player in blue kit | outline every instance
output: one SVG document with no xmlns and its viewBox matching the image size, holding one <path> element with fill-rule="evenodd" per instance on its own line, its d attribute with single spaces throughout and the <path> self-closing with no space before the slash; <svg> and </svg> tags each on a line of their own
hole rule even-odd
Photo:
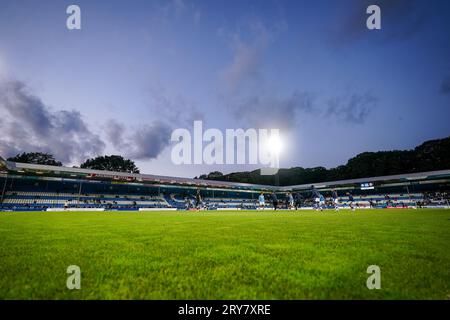
<svg viewBox="0 0 450 320">
<path fill-rule="evenodd" d="M 313 199 L 314 203 L 314 208 L 317 212 L 320 208 L 321 212 L 323 209 L 322 207 L 325 202 L 324 200 L 325 200 L 323 196 L 317 191 L 313 185 L 310 187 L 312 188 L 311 193 L 311 198 Z"/>
<path fill-rule="evenodd" d="M 291 209 L 294 208 L 294 198 L 292 194 L 292 193 L 288 192 L 290 193 L 287 193 L 286 198 L 286 207 L 287 209 Z"/>
<path fill-rule="evenodd" d="M 265 206 L 265 198 L 263 193 L 262 192 L 259 196 L 258 200 L 259 204 L 259 208 L 263 210 Z"/>
<path fill-rule="evenodd" d="M 319 210 L 322 211 L 323 211 L 323 209 L 325 206 L 325 199 L 323 195 L 319 193 Z"/>
</svg>

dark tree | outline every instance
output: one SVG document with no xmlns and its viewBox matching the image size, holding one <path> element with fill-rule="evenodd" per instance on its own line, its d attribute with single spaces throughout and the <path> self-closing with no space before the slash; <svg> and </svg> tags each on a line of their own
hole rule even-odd
<svg viewBox="0 0 450 320">
<path fill-rule="evenodd" d="M 297 167 L 286 169 L 278 169 L 279 184 L 283 186 L 290 185 L 315 183 L 320 182 L 341 180 L 379 176 L 411 173 L 416 172 L 450 169 L 450 137 L 442 139 L 427 141 L 412 150 L 402 150 L 371 152 L 364 152 L 348 160 L 347 164 L 328 169 L 323 167 L 307 168 Z M 239 172 L 222 175 L 203 175 L 199 178 L 215 180 L 272 185 L 276 182 L 273 176 L 261 176 L 259 170 L 248 172 Z"/>
<path fill-rule="evenodd" d="M 95 158 L 86 160 L 85 162 L 81 164 L 80 168 L 88 169 L 101 170 L 132 173 L 139 173 L 140 171 L 132 160 L 125 159 L 121 156 L 117 155 L 113 155 L 109 156 L 99 156 Z"/>
<path fill-rule="evenodd" d="M 46 153 L 34 152 L 30 152 L 32 153 L 25 153 L 19 154 L 14 157 L 11 157 L 7 159 L 9 161 L 23 163 L 39 164 L 43 165 L 62 166 L 62 162 L 56 161 L 53 155 Z"/>
<path fill-rule="evenodd" d="M 207 174 L 203 174 L 198 177 L 199 178 L 195 177 L 194 179 L 205 179 L 216 180 L 220 180 L 221 177 L 223 177 L 223 173 L 218 171 L 214 171 Z"/>
<path fill-rule="evenodd" d="M 223 175 L 223 173 L 218 171 L 214 171 L 208 174 L 208 178 L 212 179 L 213 178 L 222 177 Z"/>
</svg>

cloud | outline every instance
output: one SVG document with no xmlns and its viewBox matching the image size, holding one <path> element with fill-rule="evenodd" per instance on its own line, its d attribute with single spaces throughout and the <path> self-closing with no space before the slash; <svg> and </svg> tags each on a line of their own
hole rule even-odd
<svg viewBox="0 0 450 320">
<path fill-rule="evenodd" d="M 30 93 L 26 85 L 19 81 L 2 81 L 0 85 L 0 154 L 5 157 L 13 156 L 22 152 L 38 151 L 51 153 L 59 160 L 66 164 L 82 162 L 88 158 L 101 154 L 105 147 L 105 142 L 96 134 L 91 131 L 79 111 L 58 110 L 54 111 L 39 98 Z M 180 97 L 174 101 L 160 94 L 154 105 L 157 110 L 164 110 L 169 115 L 167 119 L 172 125 L 168 125 L 165 121 L 156 120 L 149 124 L 135 126 L 131 129 L 115 119 L 107 120 L 102 131 L 106 140 L 117 150 L 126 157 L 139 160 L 146 160 L 155 158 L 169 145 L 171 131 L 176 125 L 187 123 L 191 116 L 201 118 L 189 104 L 188 111 L 183 113 L 184 100 Z"/>
<path fill-rule="evenodd" d="M 234 89 L 238 87 L 239 83 L 246 80 L 260 76 L 260 69 L 262 50 L 260 47 L 256 47 L 239 41 L 235 45 L 235 52 L 232 63 L 230 64 L 224 72 L 223 76 L 226 82 L 230 89 Z"/>
<path fill-rule="evenodd" d="M 219 98 L 233 116 L 247 126 L 258 128 L 281 128 L 287 130 L 294 129 L 300 116 L 315 112 L 313 104 L 315 98 L 314 94 L 301 90 L 296 90 L 283 96 L 278 95 L 277 91 L 271 87 L 269 87 L 263 71 L 266 62 L 265 58 L 266 52 L 276 41 L 279 34 L 287 30 L 288 26 L 284 20 L 272 22 L 269 27 L 257 18 L 253 18 L 242 25 L 234 32 L 228 32 L 224 29 L 219 29 L 219 35 L 228 39 L 232 50 L 232 59 L 222 73 L 223 86 Z"/>
<path fill-rule="evenodd" d="M 280 23 L 278 27 L 272 29 L 267 27 L 258 19 L 244 28 L 232 35 L 233 60 L 225 70 L 224 77 L 226 85 L 222 93 L 219 97 L 234 117 L 243 124 L 256 128 L 277 128 L 290 131 L 312 118 L 333 118 L 342 123 L 359 124 L 364 123 L 371 112 L 378 105 L 378 99 L 369 93 L 355 93 L 346 96 L 328 97 L 323 93 L 317 93 L 299 88 L 290 92 L 280 95 L 274 84 L 265 79 L 264 75 L 265 53 L 275 42 L 278 34 L 288 27 Z M 227 34 L 222 28 L 220 34 Z M 365 27 L 365 9 L 363 16 Z"/>
<path fill-rule="evenodd" d="M 79 112 L 73 110 L 69 111 L 65 110 L 54 111 L 38 97 L 30 93 L 25 83 L 14 80 L 0 81 L 0 115 L 2 119 L 0 130 L 2 134 L 0 141 L 0 153 L 6 157 L 22 152 L 38 151 L 51 153 L 59 160 L 65 163 L 71 163 L 75 161 L 83 161 L 88 157 L 102 152 L 105 146 L 104 142 L 90 130 Z"/>
<path fill-rule="evenodd" d="M 168 0 L 160 3 L 155 1 L 151 14 L 152 19 L 156 26 L 161 27 L 167 27 L 172 23 L 180 20 L 187 17 L 191 19 L 194 24 L 198 24 L 202 16 L 202 12 L 195 3 L 183 0 Z"/>
<path fill-rule="evenodd" d="M 110 119 L 112 120 L 107 121 L 104 131 L 107 139 L 113 147 L 126 157 L 138 160 L 147 160 L 157 158 L 160 153 L 170 144 L 170 137 L 172 130 L 171 126 L 161 121 L 155 121 L 150 124 L 141 125 L 131 129 L 116 120 Z"/>
<path fill-rule="evenodd" d="M 278 27 L 270 29 L 259 20 L 254 20 L 251 24 L 232 35 L 233 61 L 225 68 L 224 78 L 227 85 L 220 96 L 221 100 L 236 119 L 249 126 L 257 128 L 279 128 L 285 130 L 293 130 L 298 125 L 308 120 L 309 116 L 322 117 L 320 116 L 332 117 L 342 122 L 349 123 L 363 123 L 372 110 L 377 104 L 378 100 L 370 94 L 355 94 L 345 97 L 325 98 L 307 90 L 298 89 L 281 97 L 273 86 L 267 85 L 263 72 L 265 53 L 276 40 L 277 35 L 288 27 L 279 22 Z M 324 104 L 318 102 L 319 98 L 325 100 Z M 222 28 L 220 34 L 227 34 Z"/>
<path fill-rule="evenodd" d="M 328 101 L 328 107 L 325 112 L 325 116 L 329 117 L 333 116 L 342 121 L 346 123 L 360 124 L 364 123 L 371 112 L 378 104 L 378 98 L 377 98 L 369 93 L 361 94 L 356 94 L 356 93 L 349 96 L 343 97 L 333 98 Z"/>
<path fill-rule="evenodd" d="M 273 95 L 256 95 L 244 98 L 240 101 L 235 101 L 230 104 L 229 108 L 233 113 L 235 117 L 242 120 L 247 124 L 253 127 L 260 128 L 279 128 L 290 129 L 294 128 L 301 115 L 311 114 L 316 111 L 314 104 L 315 96 L 311 93 L 297 91 L 285 98 L 278 98 Z"/>
<path fill-rule="evenodd" d="M 159 23 L 167 24 L 171 21 L 179 18 L 186 12 L 187 6 L 183 0 L 170 0 L 162 3 L 162 5 L 157 4 L 154 10 L 157 15 Z"/>
<path fill-rule="evenodd" d="M 170 126 L 164 123 L 160 122 L 156 122 L 152 124 L 144 126 L 135 131 L 132 136 L 132 146 L 129 152 L 129 156 L 133 158 L 140 159 L 150 159 L 155 158 L 163 151 L 165 147 L 169 145 L 170 141 L 170 137 L 172 130 Z"/>
<path fill-rule="evenodd" d="M 448 76 L 442 80 L 440 88 L 440 93 L 445 94 L 449 94 L 450 92 L 450 76 Z"/>
<path fill-rule="evenodd" d="M 126 125 L 116 120 L 112 119 L 107 121 L 104 131 L 107 141 L 111 143 L 114 148 L 119 151 L 127 157 L 138 160 L 148 160 L 157 158 L 162 151 L 170 144 L 170 137 L 173 130 L 180 127 L 186 128 L 190 128 L 195 120 L 204 120 L 204 115 L 198 111 L 194 104 L 180 94 L 169 96 L 164 88 L 160 85 L 150 86 L 147 107 L 154 119 L 152 122 L 144 124 L 136 124 L 132 127 Z"/>
<path fill-rule="evenodd" d="M 233 91 L 249 81 L 260 81 L 262 76 L 262 71 L 264 55 L 270 44 L 274 42 L 278 34 L 287 29 L 287 23 L 283 21 L 274 22 L 272 28 L 267 27 L 260 19 L 254 18 L 248 21 L 233 32 L 228 32 L 223 28 L 219 29 L 219 35 L 226 38 L 229 42 L 229 46 L 232 52 L 232 57 L 231 61 L 222 72 L 222 77 L 227 87 L 226 89 Z"/>
<path fill-rule="evenodd" d="M 118 150 L 126 148 L 127 145 L 125 139 L 124 135 L 126 130 L 125 124 L 119 123 L 117 120 L 111 119 L 106 122 L 106 123 L 104 127 L 104 132 L 108 141 Z"/>
<path fill-rule="evenodd" d="M 148 99 L 147 106 L 153 115 L 158 115 L 160 120 L 170 123 L 174 127 L 190 127 L 195 120 L 204 120 L 204 114 L 198 110 L 195 103 L 191 101 L 181 94 L 169 94 L 161 84 L 156 84 L 148 87 Z"/>
</svg>

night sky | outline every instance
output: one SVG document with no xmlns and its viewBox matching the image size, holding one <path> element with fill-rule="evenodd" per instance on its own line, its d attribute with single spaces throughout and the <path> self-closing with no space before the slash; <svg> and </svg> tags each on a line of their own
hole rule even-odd
<svg viewBox="0 0 450 320">
<path fill-rule="evenodd" d="M 259 165 L 173 165 L 170 159 L 170 135 L 174 128 L 191 128 L 194 120 L 203 120 L 205 128 L 231 129 L 238 128 L 280 128 L 284 145 L 280 161 L 282 167 L 302 166 L 307 167 L 319 166 L 332 167 L 341 164 L 360 152 L 412 148 L 426 140 L 450 136 L 450 1 L 409 1 L 405 0 L 377 1 L 264 1 L 260 0 L 194 1 L 183 0 L 169 1 L 44 1 L 0 0 L 0 155 L 7 157 L 26 151 L 45 151 L 53 154 L 66 165 L 78 165 L 88 157 L 105 154 L 120 154 L 133 159 L 144 173 L 190 177 L 216 170 L 227 172 L 256 169 Z M 82 30 L 68 30 L 66 9 L 72 3 L 81 7 Z M 371 3 L 381 7 L 381 30 L 368 30 L 366 9 Z"/>
</svg>

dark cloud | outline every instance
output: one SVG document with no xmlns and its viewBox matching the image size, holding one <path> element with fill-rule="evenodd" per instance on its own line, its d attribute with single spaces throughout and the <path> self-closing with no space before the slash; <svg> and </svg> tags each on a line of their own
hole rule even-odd
<svg viewBox="0 0 450 320">
<path fill-rule="evenodd" d="M 121 123 L 113 119 L 109 119 L 111 120 L 108 120 L 104 128 L 104 132 L 108 141 L 112 144 L 115 149 L 119 150 L 125 148 L 127 144 L 126 143 L 124 135 L 126 130 L 126 127 Z"/>
<path fill-rule="evenodd" d="M 269 89 L 263 72 L 267 49 L 275 42 L 278 35 L 287 30 L 287 23 L 282 20 L 268 26 L 259 19 L 253 19 L 240 27 L 237 31 L 226 34 L 229 40 L 233 55 L 231 60 L 222 73 L 223 86 L 218 98 L 226 107 L 243 125 L 255 128 L 281 128 L 288 130 L 294 128 L 299 116 L 311 113 L 315 110 L 313 106 L 314 94 L 297 90 L 285 96 L 279 96 L 275 90 Z"/>
<path fill-rule="evenodd" d="M 194 120 L 204 120 L 204 114 L 198 110 L 195 104 L 182 95 L 180 94 L 171 95 L 167 93 L 164 87 L 160 84 L 156 84 L 149 87 L 148 92 L 149 93 L 147 105 L 152 115 L 157 115 L 159 119 L 171 124 L 172 127 L 192 127 Z"/>
<path fill-rule="evenodd" d="M 327 99 L 323 105 L 320 100 L 326 99 L 309 92 L 303 92 L 297 91 L 283 99 L 274 98 L 274 95 L 265 96 L 267 95 L 254 96 L 230 103 L 229 108 L 235 117 L 247 125 L 257 128 L 281 128 L 285 130 L 290 130 L 306 121 L 311 117 L 318 118 L 322 117 L 333 118 L 341 122 L 353 124 L 363 124 L 373 109 L 377 107 L 378 103 L 378 98 L 369 93 L 359 94 L 359 93 Z"/>
<path fill-rule="evenodd" d="M 341 121 L 349 123 L 363 123 L 377 103 L 377 99 L 369 94 L 354 94 L 347 97 L 330 98 L 325 104 L 325 108 L 317 100 L 326 98 L 309 91 L 297 90 L 287 95 L 280 97 L 277 91 L 268 86 L 263 75 L 264 61 L 264 53 L 275 40 L 277 33 L 258 21 L 251 29 L 246 38 L 239 33 L 234 36 L 234 57 L 232 62 L 226 70 L 225 76 L 227 86 L 224 88 L 224 92 L 221 96 L 221 101 L 225 103 L 228 109 L 235 117 L 244 124 L 256 128 L 279 128 L 285 130 L 290 130 L 302 123 L 309 120 L 309 116 L 320 117 L 324 115 L 336 118 Z M 363 17 L 365 23 L 365 9 Z"/>
<path fill-rule="evenodd" d="M 325 112 L 325 115 L 329 117 L 333 116 L 342 121 L 348 123 L 359 124 L 363 124 L 373 109 L 377 106 L 378 102 L 378 98 L 368 93 L 363 94 L 353 94 L 349 96 L 330 99 L 328 102 L 328 107 Z"/>
<path fill-rule="evenodd" d="M 377 37 L 370 37 L 371 40 L 393 41 L 403 40 L 412 36 L 418 32 L 424 27 L 431 16 L 429 7 L 426 1 L 412 0 L 379 0 L 375 1 L 369 0 L 352 0 L 352 6 L 343 6 L 346 8 L 353 8 L 349 11 L 345 11 L 343 19 L 341 15 L 336 23 L 337 27 L 333 35 L 333 43 L 338 46 L 348 44 L 370 36 L 376 35 Z M 369 5 L 378 5 L 381 10 L 381 30 L 372 31 L 367 29 L 366 25 L 366 21 L 369 16 L 365 11 Z"/>
<path fill-rule="evenodd" d="M 440 89 L 440 93 L 445 94 L 449 94 L 450 92 L 450 76 L 449 76 L 445 78 L 444 78 L 441 83 Z"/>
<path fill-rule="evenodd" d="M 25 126 L 29 127 L 32 131 L 37 132 L 42 136 L 47 136 L 52 132 L 53 126 L 51 119 L 52 117 L 46 107 L 39 98 L 36 97 L 29 93 L 24 83 L 17 81 L 7 81 L 0 84 L 0 103 L 2 108 L 10 114 L 13 118 L 21 120 Z"/>
<path fill-rule="evenodd" d="M 39 151 L 51 153 L 59 160 L 65 163 L 81 162 L 88 158 L 102 153 L 106 145 L 99 137 L 90 130 L 79 112 L 63 110 L 54 111 L 43 103 L 41 99 L 30 93 L 24 83 L 17 81 L 0 82 L 0 129 L 2 134 L 0 141 L 0 155 L 7 157 L 23 152 Z M 171 119 L 172 126 L 160 121 L 155 121 L 150 124 L 142 125 L 131 129 L 116 120 L 108 120 L 103 128 L 103 132 L 108 142 L 125 156 L 134 159 L 142 160 L 155 158 L 169 145 L 172 128 L 178 124 L 186 122 L 189 117 L 180 115 L 183 108 L 181 103 L 175 103 L 163 98 L 158 106 L 165 109 L 167 113 L 173 113 Z M 195 116 L 196 112 L 192 111 L 184 114 Z"/>
<path fill-rule="evenodd" d="M 158 121 L 156 121 L 151 124 L 141 126 L 132 129 L 128 128 L 123 124 L 115 120 L 109 120 L 107 123 L 104 131 L 108 140 L 116 150 L 117 150 L 126 157 L 138 160 L 147 160 L 156 158 L 170 143 L 170 137 L 172 129 L 168 124 Z"/>
<path fill-rule="evenodd" d="M 65 163 L 70 163 L 76 161 L 82 161 L 88 157 L 101 153 L 105 146 L 104 142 L 88 128 L 79 112 L 62 110 L 54 111 L 42 102 L 40 98 L 30 93 L 27 87 L 23 82 L 13 80 L 0 82 L 0 114 L 2 118 L 1 127 L 0 152 L 4 157 L 12 156 L 20 152 L 42 151 L 51 153 L 59 160 Z"/>
<path fill-rule="evenodd" d="M 314 97 L 311 93 L 296 91 L 289 96 L 283 99 L 277 98 L 273 95 L 257 95 L 230 102 L 229 106 L 229 110 L 233 113 L 235 117 L 243 121 L 249 126 L 257 128 L 278 128 L 291 129 L 295 126 L 300 115 L 310 114 L 315 111 L 314 104 Z"/>
<path fill-rule="evenodd" d="M 170 144 L 170 137 L 173 130 L 180 127 L 186 128 L 190 128 L 195 120 L 203 120 L 204 115 L 198 111 L 194 104 L 181 95 L 169 96 L 161 85 L 154 85 L 149 88 L 148 104 L 147 106 L 154 120 L 148 124 L 142 125 L 136 125 L 132 128 L 127 126 L 115 120 L 109 120 L 104 130 L 107 140 L 112 144 L 114 148 L 122 153 L 127 157 L 139 160 L 147 160 L 157 158 L 162 151 Z"/>
<path fill-rule="evenodd" d="M 163 151 L 165 147 L 169 145 L 172 128 L 166 124 L 161 122 L 156 122 L 152 124 L 144 126 L 135 131 L 132 136 L 132 142 L 133 142 L 130 152 L 129 150 L 130 157 L 138 159 L 150 159 L 155 158 Z"/>
</svg>

